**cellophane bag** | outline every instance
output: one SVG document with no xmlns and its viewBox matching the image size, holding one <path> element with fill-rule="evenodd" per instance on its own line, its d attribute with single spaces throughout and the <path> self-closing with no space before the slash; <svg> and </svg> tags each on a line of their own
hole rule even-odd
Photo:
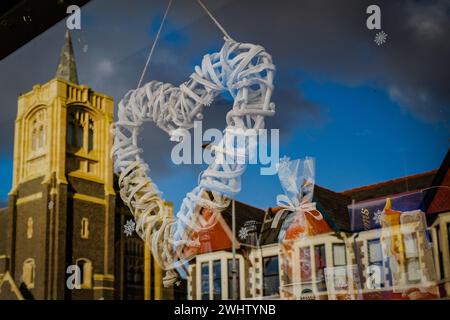
<svg viewBox="0 0 450 320">
<path fill-rule="evenodd" d="M 306 297 L 298 284 L 302 281 L 305 282 L 312 280 L 307 278 L 311 273 L 311 256 L 307 254 L 299 255 L 300 263 L 294 264 L 295 248 L 301 242 L 308 243 L 310 238 L 318 234 L 329 232 L 332 230 L 321 214 L 316 208 L 313 198 L 315 179 L 315 162 L 313 158 L 309 157 L 302 159 L 291 160 L 285 157 L 280 160 L 278 168 L 278 174 L 284 194 L 278 195 L 277 200 L 278 208 L 274 220 L 275 225 L 279 223 L 280 217 L 285 216 L 280 229 L 279 237 L 281 252 L 280 256 L 281 272 L 281 297 L 284 299 L 301 299 Z M 297 270 L 299 265 L 301 270 Z"/>
<path fill-rule="evenodd" d="M 380 220 L 381 220 L 382 231 L 381 242 L 385 250 L 385 255 L 388 263 L 387 265 L 392 281 L 392 298 L 397 299 L 434 299 L 440 296 L 436 284 L 436 280 L 435 267 L 433 257 L 432 246 L 427 236 L 426 231 L 427 224 L 426 222 L 425 213 L 419 210 L 404 212 L 392 209 L 390 199 L 388 198 Z"/>
</svg>

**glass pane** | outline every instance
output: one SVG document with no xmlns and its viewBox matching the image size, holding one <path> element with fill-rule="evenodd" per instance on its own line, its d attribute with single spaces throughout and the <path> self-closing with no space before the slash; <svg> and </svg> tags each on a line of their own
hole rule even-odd
<svg viewBox="0 0 450 320">
<path fill-rule="evenodd" d="M 263 259 L 263 292 L 264 296 L 279 295 L 279 287 L 278 264 L 278 256 L 273 256 L 271 257 L 267 257 Z"/>
<path fill-rule="evenodd" d="M 310 282 L 312 277 L 311 262 L 311 257 L 310 248 L 308 247 L 302 247 L 304 248 L 300 248 L 300 274 L 301 282 L 304 283 Z"/>
<path fill-rule="evenodd" d="M 44 128 L 42 125 L 39 129 L 39 148 L 42 148 L 44 145 Z"/>
<path fill-rule="evenodd" d="M 381 246 L 380 239 L 373 239 L 375 240 L 370 240 L 368 241 L 369 255 L 369 261 L 371 264 L 373 263 L 382 261 L 382 251 Z"/>
<path fill-rule="evenodd" d="M 213 299 L 215 300 L 219 300 L 222 298 L 221 295 L 221 268 L 221 264 L 220 260 L 217 260 L 213 261 Z"/>
<path fill-rule="evenodd" d="M 227 262 L 228 268 L 228 299 L 233 299 L 233 289 L 234 291 L 233 282 L 233 272 L 232 274 L 233 266 L 233 261 L 232 259 L 228 259 L 228 264 Z M 237 299 L 240 299 L 240 286 L 239 277 L 240 273 L 239 266 L 239 261 L 240 260 L 236 259 L 237 280 Z"/>
<path fill-rule="evenodd" d="M 77 140 L 76 147 L 78 148 L 82 148 L 83 146 L 83 127 L 80 125 L 78 125 L 77 128 Z"/>
<path fill-rule="evenodd" d="M 418 255 L 417 241 L 416 237 L 417 238 L 416 234 L 405 234 L 404 237 L 405 250 L 405 254 L 407 258 L 417 257 Z"/>
<path fill-rule="evenodd" d="M 201 299 L 204 300 L 208 300 L 209 298 L 209 267 L 207 262 L 201 264 Z"/>
<path fill-rule="evenodd" d="M 347 288 L 347 271 L 345 266 L 340 266 L 342 267 L 338 267 L 334 268 L 334 282 L 335 290 L 339 291 L 340 290 L 346 290 Z"/>
<path fill-rule="evenodd" d="M 70 145 L 74 145 L 74 127 L 73 123 L 69 123 L 68 125 L 67 138 L 67 143 Z"/>
<path fill-rule="evenodd" d="M 412 259 L 408 259 L 407 262 L 407 275 L 408 281 L 413 282 L 417 282 L 421 280 L 421 277 L 419 260 L 418 258 L 414 258 Z"/>
<path fill-rule="evenodd" d="M 32 150 L 36 150 L 37 148 L 37 132 L 35 128 L 32 132 Z"/>
<path fill-rule="evenodd" d="M 94 146 L 94 134 L 93 129 L 89 129 L 88 142 L 88 151 L 89 151 L 93 150 Z"/>
<path fill-rule="evenodd" d="M 325 245 L 317 245 L 314 247 L 315 257 L 315 273 L 317 290 L 321 292 L 326 290 L 326 284 L 324 270 L 326 267 L 326 262 Z"/>
<path fill-rule="evenodd" d="M 333 244 L 333 260 L 334 266 L 342 266 L 346 265 L 346 258 L 345 245 L 343 244 Z"/>
<path fill-rule="evenodd" d="M 376 288 L 384 287 L 384 274 L 383 257 L 381 244 L 380 239 L 375 239 L 371 240 L 368 240 L 368 252 L 369 266 L 371 267 L 366 269 L 370 282 L 371 289 Z"/>
</svg>

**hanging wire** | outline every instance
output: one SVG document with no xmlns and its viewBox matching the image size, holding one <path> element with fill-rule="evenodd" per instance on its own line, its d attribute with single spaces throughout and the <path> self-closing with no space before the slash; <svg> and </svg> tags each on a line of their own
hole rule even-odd
<svg viewBox="0 0 450 320">
<path fill-rule="evenodd" d="M 170 8 L 173 0 L 169 0 L 168 6 L 167 7 L 160 25 L 156 36 L 153 43 L 149 54 L 145 65 L 140 78 L 137 88 L 139 88 L 140 87 L 144 77 L 146 71 L 153 54 L 157 42 L 158 42 L 161 31 L 164 24 Z"/>
<path fill-rule="evenodd" d="M 230 36 L 224 28 L 217 20 L 207 8 L 202 2 L 201 0 L 197 0 L 198 3 L 205 11 L 212 20 L 221 31 L 227 39 L 232 41 L 235 42 Z"/>
<path fill-rule="evenodd" d="M 141 86 L 144 76 L 154 52 L 154 50 L 158 41 L 167 16 L 171 6 L 173 0 L 169 0 L 169 2 L 160 25 L 156 36 L 154 40 L 143 70 L 138 83 L 137 88 Z M 203 3 L 201 0 L 197 0 L 198 3 L 204 10 L 218 28 L 224 35 L 226 39 L 235 42 L 224 28 L 213 15 Z"/>
</svg>

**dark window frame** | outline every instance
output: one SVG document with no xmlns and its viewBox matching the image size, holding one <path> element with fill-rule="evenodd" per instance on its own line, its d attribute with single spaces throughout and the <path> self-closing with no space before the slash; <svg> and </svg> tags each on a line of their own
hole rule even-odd
<svg viewBox="0 0 450 320">
<path fill-rule="evenodd" d="M 221 260 L 219 259 L 217 260 L 213 260 L 212 263 L 212 272 L 213 280 L 212 278 L 213 290 L 213 300 L 221 300 L 222 298 L 222 267 Z"/>
<path fill-rule="evenodd" d="M 268 256 L 263 258 L 263 295 L 266 296 L 270 296 L 274 295 L 279 294 L 280 281 L 279 274 L 279 256 L 277 255 L 271 255 L 273 256 Z M 276 260 L 276 272 L 272 272 L 268 273 L 266 271 L 268 268 L 269 263 L 270 263 L 275 260 Z M 272 280 L 270 279 L 275 279 L 274 284 L 278 284 L 275 287 L 269 288 L 267 284 L 268 280 Z"/>
<path fill-rule="evenodd" d="M 200 266 L 200 292 L 201 300 L 209 300 L 210 298 L 210 288 L 209 271 L 210 273 L 209 266 L 209 261 L 205 262 L 202 262 Z M 203 290 L 207 287 L 207 291 Z M 203 272 L 206 270 L 206 273 Z"/>
<path fill-rule="evenodd" d="M 316 288 L 318 292 L 326 292 L 327 290 L 325 271 L 327 261 L 326 256 L 326 249 L 325 244 L 316 244 L 318 245 L 314 245 L 314 260 L 315 264 L 314 268 L 316 283 Z M 318 268 L 318 260 L 317 249 L 322 249 L 322 251 L 319 256 L 323 259 L 322 265 Z M 319 270 L 322 274 L 322 278 L 319 283 L 318 276 Z"/>
</svg>

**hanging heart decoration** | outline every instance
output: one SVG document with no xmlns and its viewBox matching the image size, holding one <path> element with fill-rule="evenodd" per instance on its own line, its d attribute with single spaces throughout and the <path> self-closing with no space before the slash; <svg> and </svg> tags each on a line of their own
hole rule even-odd
<svg viewBox="0 0 450 320">
<path fill-rule="evenodd" d="M 185 248 L 199 246 L 189 235 L 211 226 L 218 216 L 229 204 L 231 199 L 241 190 L 241 177 L 246 167 L 246 161 L 223 162 L 218 160 L 220 154 L 236 154 L 242 151 L 242 147 L 235 143 L 230 144 L 225 141 L 239 141 L 233 137 L 257 133 L 264 128 L 264 117 L 274 115 L 275 107 L 271 100 L 275 67 L 272 63 L 272 59 L 262 46 L 236 42 L 230 39 L 226 39 L 221 51 L 203 56 L 201 66 L 197 66 L 187 81 L 177 87 L 167 83 L 152 81 L 137 89 L 129 91 L 119 104 L 118 119 L 114 126 L 114 144 L 112 149 L 115 171 L 119 173 L 120 197 L 131 211 L 136 221 L 136 231 L 151 246 L 153 255 L 162 268 L 169 271 L 164 279 L 165 285 L 173 284 L 177 277 L 174 268 L 183 276 L 183 265 L 195 256 Z M 160 128 L 168 133 L 172 139 L 179 138 L 179 130 L 192 128 L 195 120 L 203 120 L 203 108 L 211 105 L 215 97 L 227 90 L 233 98 L 233 105 L 226 117 L 227 127 L 223 138 L 213 149 L 214 159 L 207 169 L 201 173 L 198 186 L 187 194 L 175 219 L 169 216 L 159 191 L 148 175 L 148 167 L 141 155 L 143 150 L 138 147 L 138 134 L 143 122 L 152 121 Z M 205 221 L 198 208 L 207 208 L 214 213 Z M 254 150 L 245 144 L 243 156 L 247 159 Z"/>
</svg>

